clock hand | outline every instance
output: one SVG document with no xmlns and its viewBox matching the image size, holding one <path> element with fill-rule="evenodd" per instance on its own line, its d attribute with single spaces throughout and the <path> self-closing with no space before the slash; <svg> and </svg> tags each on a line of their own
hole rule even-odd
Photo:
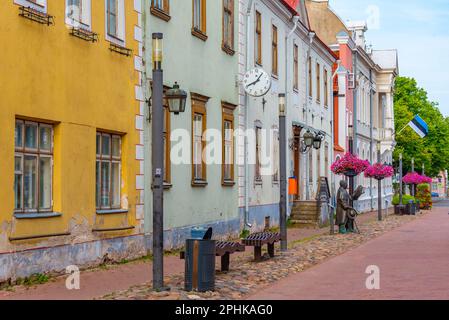
<svg viewBox="0 0 449 320">
<path fill-rule="evenodd" d="M 261 74 L 256 81 L 253 82 L 247 85 L 246 88 L 250 88 L 249 87 L 254 85 L 259 82 L 263 74 Z"/>
</svg>

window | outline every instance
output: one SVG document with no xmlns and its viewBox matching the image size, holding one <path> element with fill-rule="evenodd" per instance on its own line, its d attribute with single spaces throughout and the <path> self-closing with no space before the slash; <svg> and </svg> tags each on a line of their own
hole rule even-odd
<svg viewBox="0 0 449 320">
<path fill-rule="evenodd" d="M 321 100 L 321 70 L 320 65 L 318 62 L 316 65 L 316 79 L 317 97 L 317 102 L 320 102 Z"/>
<path fill-rule="evenodd" d="M 35 10 L 46 13 L 47 11 L 47 0 L 14 0 L 14 3 L 21 6 L 28 7 L 29 7 Z"/>
<path fill-rule="evenodd" d="M 324 73 L 324 105 L 327 106 L 328 106 L 329 100 L 329 88 L 328 83 L 329 81 L 328 76 L 328 72 L 325 68 Z"/>
<path fill-rule="evenodd" d="M 278 76 L 278 32 L 277 27 L 273 25 L 272 28 L 272 74 L 276 76 Z"/>
<path fill-rule="evenodd" d="M 260 183 L 262 182 L 261 169 L 261 155 L 262 149 L 261 151 L 262 133 L 262 128 L 260 127 L 256 127 L 256 151 L 255 149 L 256 155 L 255 174 L 255 179 L 256 183 Z"/>
<path fill-rule="evenodd" d="M 66 24 L 75 27 L 90 28 L 91 24 L 91 0 L 66 0 Z"/>
<path fill-rule="evenodd" d="M 106 0 L 106 40 L 112 42 L 121 46 L 125 46 L 125 23 L 124 0 Z"/>
<path fill-rule="evenodd" d="M 197 37 L 204 41 L 207 40 L 206 29 L 206 0 L 192 0 L 193 2 L 193 17 L 192 34 Z"/>
<path fill-rule="evenodd" d="M 15 174 L 14 187 L 15 213 L 36 212 L 47 212 L 52 211 L 52 188 L 53 154 L 53 126 L 47 124 L 20 120 L 16 120 L 15 129 L 15 157 L 14 170 Z"/>
<path fill-rule="evenodd" d="M 169 21 L 171 19 L 170 14 L 169 0 L 151 0 L 151 6 L 150 10 L 151 14 L 160 18 L 165 21 Z"/>
<path fill-rule="evenodd" d="M 108 210 L 121 208 L 121 136 L 106 133 L 98 132 L 96 136 L 96 205 L 97 209 Z"/>
<path fill-rule="evenodd" d="M 262 65 L 262 17 L 260 12 L 256 11 L 256 20 L 255 25 L 256 23 L 255 30 L 255 63 L 259 65 Z"/>
<path fill-rule="evenodd" d="M 232 55 L 235 53 L 234 50 L 234 0 L 223 0 L 223 40 L 222 47 L 225 52 Z"/>
<path fill-rule="evenodd" d="M 280 160 L 279 147 L 279 133 L 277 129 L 273 130 L 273 182 L 278 183 L 279 181 L 279 164 Z"/>
<path fill-rule="evenodd" d="M 309 92 L 309 97 L 311 98 L 313 96 L 312 85 L 312 61 L 311 57 L 309 57 L 308 64 L 308 74 Z"/>
<path fill-rule="evenodd" d="M 192 93 L 192 163 L 192 186 L 206 186 L 207 174 L 206 165 L 203 156 L 203 152 L 206 146 L 206 143 L 204 138 L 204 134 L 207 128 L 206 105 L 209 99 L 201 95 Z"/>
<path fill-rule="evenodd" d="M 222 157 L 223 155 L 222 164 L 222 183 L 224 186 L 229 185 L 234 185 L 234 158 L 235 154 L 234 149 L 234 138 L 233 134 L 234 130 L 234 111 L 236 106 L 227 103 L 223 103 L 222 106 L 223 127 L 222 138 Z"/>
<path fill-rule="evenodd" d="M 299 86 L 299 49 L 298 45 L 294 44 L 293 56 L 294 60 L 293 69 L 293 88 L 296 90 L 298 90 Z"/>
</svg>

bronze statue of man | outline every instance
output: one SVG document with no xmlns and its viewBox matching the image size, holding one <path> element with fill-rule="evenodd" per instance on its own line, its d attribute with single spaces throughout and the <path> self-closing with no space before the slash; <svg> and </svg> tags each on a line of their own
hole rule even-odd
<svg viewBox="0 0 449 320">
<path fill-rule="evenodd" d="M 350 196 L 347 190 L 348 188 L 348 183 L 343 179 L 340 183 L 340 187 L 337 194 L 337 204 L 336 219 L 336 223 L 339 227 L 339 233 L 344 234 L 348 232 L 354 232 L 352 219 L 349 218 L 350 211 L 352 208 L 350 205 Z"/>
</svg>

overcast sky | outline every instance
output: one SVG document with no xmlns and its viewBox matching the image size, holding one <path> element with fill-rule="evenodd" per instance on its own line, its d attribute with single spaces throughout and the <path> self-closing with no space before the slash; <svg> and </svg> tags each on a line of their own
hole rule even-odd
<svg viewBox="0 0 449 320">
<path fill-rule="evenodd" d="M 395 48 L 399 50 L 399 66 L 401 75 L 415 78 L 420 86 L 428 92 L 430 100 L 440 103 L 440 109 L 444 115 L 449 116 L 449 0 L 330 0 L 330 5 L 343 20 L 367 20 L 369 29 L 367 33 L 367 43 L 372 44 L 374 49 L 390 49 Z"/>
</svg>

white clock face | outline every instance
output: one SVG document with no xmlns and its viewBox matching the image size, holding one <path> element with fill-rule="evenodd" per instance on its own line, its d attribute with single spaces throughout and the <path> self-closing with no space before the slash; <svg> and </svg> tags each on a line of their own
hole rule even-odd
<svg viewBox="0 0 449 320">
<path fill-rule="evenodd" d="M 243 84 L 246 93 L 252 96 L 259 97 L 266 95 L 269 91 L 271 87 L 271 77 L 264 70 L 259 68 L 255 68 L 247 72 L 244 77 Z"/>
</svg>

